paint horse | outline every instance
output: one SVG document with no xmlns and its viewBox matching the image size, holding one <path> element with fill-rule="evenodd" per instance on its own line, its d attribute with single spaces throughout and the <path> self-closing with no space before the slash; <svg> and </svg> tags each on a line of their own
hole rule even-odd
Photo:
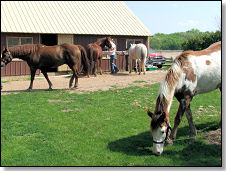
<svg viewBox="0 0 230 171">
<path fill-rule="evenodd" d="M 64 44 L 52 46 L 47 46 L 40 44 L 32 44 L 20 45 L 4 49 L 2 53 L 1 63 L 1 67 L 5 66 L 10 62 L 11 62 L 13 58 L 18 58 L 23 60 L 27 62 L 28 66 L 30 67 L 31 75 L 31 81 L 29 86 L 28 91 L 32 90 L 33 83 L 35 75 L 37 69 L 40 69 L 47 81 L 49 85 L 49 90 L 52 90 L 52 84 L 48 77 L 47 72 L 47 68 L 56 68 L 63 64 L 67 64 L 73 72 L 72 76 L 69 83 L 69 89 L 72 85 L 74 77 L 75 79 L 74 89 L 78 86 L 78 74 L 83 70 L 85 74 L 89 75 L 89 64 L 86 52 L 82 46 L 70 44 L 65 42 Z"/>
<path fill-rule="evenodd" d="M 99 62 L 99 66 L 100 74 L 102 74 L 102 70 L 101 68 L 103 53 L 102 49 L 106 46 L 109 48 L 113 47 L 112 46 L 111 41 L 112 41 L 111 37 L 104 37 L 106 38 L 102 38 L 97 41 L 98 42 L 88 44 L 87 49 L 86 47 L 87 51 L 87 55 L 90 63 L 90 73 L 95 75 L 96 77 L 96 67 Z"/>
<path fill-rule="evenodd" d="M 190 107 L 190 103 L 195 95 L 204 93 L 212 91 L 219 88 L 221 92 L 221 42 L 216 42 L 208 47 L 208 48 L 201 51 L 186 51 L 182 52 L 179 56 L 177 56 L 172 65 L 169 69 L 164 80 L 162 82 L 160 86 L 155 109 L 154 114 L 148 110 L 146 111 L 151 118 L 150 130 L 151 130 L 153 138 L 153 153 L 156 155 L 160 155 L 163 151 L 164 142 L 170 142 L 170 140 L 166 141 L 168 137 L 169 133 L 171 133 L 170 137 L 171 141 L 175 140 L 178 128 L 183 116 L 185 111 L 188 122 L 190 130 L 190 140 L 194 141 L 195 137 L 197 133 L 193 120 L 192 113 Z M 169 117 L 169 113 L 172 102 L 174 95 L 180 104 L 175 119 L 174 124 L 174 128 L 170 131 L 171 130 Z"/>
<path fill-rule="evenodd" d="M 141 74 L 141 70 L 145 73 L 146 69 L 145 68 L 146 59 L 147 55 L 147 49 L 145 45 L 141 43 L 139 44 L 131 44 L 130 48 L 129 49 L 129 71 L 130 69 L 129 73 L 133 72 L 132 71 L 132 60 L 135 60 L 136 62 L 136 73 L 137 71 L 137 61 L 139 65 L 139 74 Z"/>
</svg>

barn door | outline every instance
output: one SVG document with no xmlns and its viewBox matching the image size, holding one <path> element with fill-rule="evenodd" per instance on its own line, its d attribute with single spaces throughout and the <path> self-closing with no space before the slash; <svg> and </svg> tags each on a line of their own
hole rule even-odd
<svg viewBox="0 0 230 171">
<path fill-rule="evenodd" d="M 69 43 L 73 44 L 73 35 L 58 35 L 58 45 L 65 43 Z M 69 66 L 65 64 L 63 65 L 62 65 L 58 67 L 58 71 L 70 71 L 72 70 L 68 67 Z"/>
</svg>

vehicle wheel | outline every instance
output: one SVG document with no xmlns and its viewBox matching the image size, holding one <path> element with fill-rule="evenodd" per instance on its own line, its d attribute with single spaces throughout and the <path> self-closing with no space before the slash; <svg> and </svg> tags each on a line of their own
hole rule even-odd
<svg viewBox="0 0 230 171">
<path fill-rule="evenodd" d="M 158 68 L 162 68 L 162 65 L 157 65 Z"/>
</svg>

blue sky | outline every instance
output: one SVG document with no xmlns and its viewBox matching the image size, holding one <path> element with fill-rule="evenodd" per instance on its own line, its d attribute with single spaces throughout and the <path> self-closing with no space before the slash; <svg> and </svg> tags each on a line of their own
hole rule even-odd
<svg viewBox="0 0 230 171">
<path fill-rule="evenodd" d="M 132 11 L 142 22 L 150 31 L 152 34 L 159 33 L 163 33 L 167 34 L 177 32 L 184 32 L 192 29 L 193 28 L 198 29 L 201 31 L 215 31 L 219 29 L 220 22 L 221 18 L 221 1 L 125 1 L 126 4 Z"/>
</svg>

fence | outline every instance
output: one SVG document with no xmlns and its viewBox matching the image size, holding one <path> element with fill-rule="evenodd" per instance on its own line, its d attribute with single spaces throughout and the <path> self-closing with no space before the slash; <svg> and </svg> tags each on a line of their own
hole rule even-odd
<svg viewBox="0 0 230 171">
<path fill-rule="evenodd" d="M 30 75 L 30 69 L 26 62 L 22 60 L 18 59 L 14 59 L 14 60 L 1 70 L 1 76 L 15 76 L 26 75 Z M 117 65 L 120 70 L 128 70 L 128 56 L 126 51 L 117 51 L 117 59 L 115 60 L 115 64 Z M 110 71 L 110 58 L 107 54 L 107 52 L 104 52 L 102 63 L 102 70 L 105 71 Z M 40 74 L 40 70 L 37 70 L 36 74 Z M 97 67 L 98 69 L 98 66 Z"/>
</svg>

